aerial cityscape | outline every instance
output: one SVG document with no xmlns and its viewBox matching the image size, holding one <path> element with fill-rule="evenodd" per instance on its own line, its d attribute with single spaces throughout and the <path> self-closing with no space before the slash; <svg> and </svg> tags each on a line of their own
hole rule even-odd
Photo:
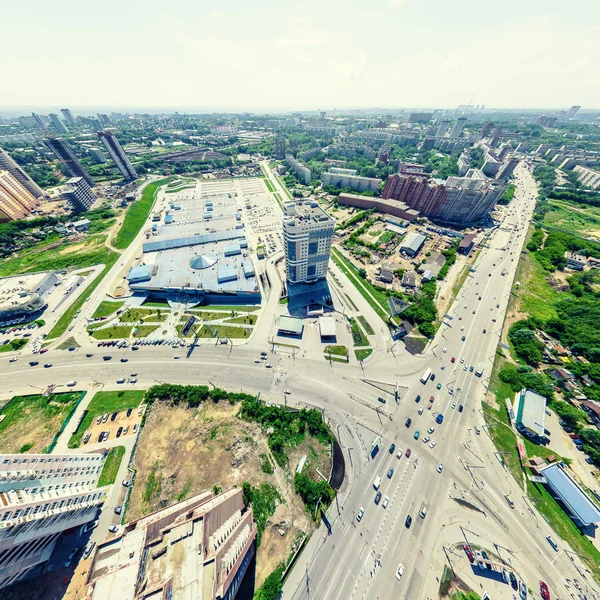
<svg viewBox="0 0 600 600">
<path fill-rule="evenodd" d="M 102 15 L 66 0 L 64 20 L 55 6 L 10 6 L 9 20 L 29 22 L 30 46 L 9 26 L 4 43 L 14 54 L 0 103 L 0 600 L 69 600 L 453 600 L 600 599 L 600 188 L 600 88 L 589 68 L 600 60 L 594 3 L 579 0 L 577 12 L 551 2 L 489 6 L 465 0 L 460 16 L 448 4 L 390 0 L 371 6 L 308 2 L 301 18 L 281 3 L 212 5 L 179 0 L 167 9 L 151 0 L 142 12 L 112 1 Z M 573 47 L 568 65 L 556 38 Z M 59 53 L 72 59 L 57 71 Z"/>
</svg>

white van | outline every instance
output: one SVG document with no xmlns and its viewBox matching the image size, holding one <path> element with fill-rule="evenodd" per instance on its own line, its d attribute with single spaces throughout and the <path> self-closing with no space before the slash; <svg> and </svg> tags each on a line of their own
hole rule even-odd
<svg viewBox="0 0 600 600">
<path fill-rule="evenodd" d="M 373 486 L 375 490 L 378 490 L 380 486 L 382 480 L 381 476 L 377 476 L 373 482 Z"/>
</svg>

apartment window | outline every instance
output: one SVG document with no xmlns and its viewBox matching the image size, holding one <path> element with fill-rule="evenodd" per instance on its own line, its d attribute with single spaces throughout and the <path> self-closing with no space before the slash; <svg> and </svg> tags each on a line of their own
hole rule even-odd
<svg viewBox="0 0 600 600">
<path fill-rule="evenodd" d="M 8 464 L 10 463 L 10 459 L 5 459 L 3 462 L 3 464 Z"/>
<path fill-rule="evenodd" d="M 34 515 L 38 513 L 42 508 L 42 507 L 43 506 L 40 505 L 36 506 L 33 512 Z"/>
<path fill-rule="evenodd" d="M 50 504 L 48 503 L 46 503 L 43 507 L 42 512 L 47 512 L 49 508 Z"/>
<path fill-rule="evenodd" d="M 32 509 L 31 507 L 28 507 L 25 511 L 23 515 L 25 517 L 29 515 Z"/>
<path fill-rule="evenodd" d="M 23 510 L 19 509 L 15 511 L 14 516 L 13 518 L 16 519 L 21 515 L 22 511 Z"/>
<path fill-rule="evenodd" d="M 316 272 L 316 266 L 314 265 L 309 265 L 307 269 L 307 277 L 310 277 L 315 276 Z"/>
<path fill-rule="evenodd" d="M 309 255 L 313 255 L 318 253 L 318 242 L 310 242 L 308 246 L 308 253 Z"/>
<path fill-rule="evenodd" d="M 9 519 L 12 513 L 12 511 L 8 511 L 4 513 L 2 517 L 2 521 L 5 521 Z"/>
</svg>

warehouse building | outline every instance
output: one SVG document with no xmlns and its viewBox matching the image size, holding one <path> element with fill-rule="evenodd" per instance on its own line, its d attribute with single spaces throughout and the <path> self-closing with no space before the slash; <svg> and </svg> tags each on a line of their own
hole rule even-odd
<svg viewBox="0 0 600 600">
<path fill-rule="evenodd" d="M 425 235 L 418 233 L 411 233 L 406 236 L 400 247 L 400 251 L 403 252 L 412 257 L 416 256 L 420 251 L 424 244 L 427 239 Z"/>
</svg>

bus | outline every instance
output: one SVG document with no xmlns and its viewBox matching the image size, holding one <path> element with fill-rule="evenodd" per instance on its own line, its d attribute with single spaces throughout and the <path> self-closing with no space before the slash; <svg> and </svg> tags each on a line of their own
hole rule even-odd
<svg viewBox="0 0 600 600">
<path fill-rule="evenodd" d="M 479 377 L 481 377 L 484 371 L 484 367 L 482 362 L 478 363 L 475 371 L 475 375 Z"/>
<path fill-rule="evenodd" d="M 432 373 L 432 372 L 431 368 L 428 368 L 424 373 L 421 378 L 421 383 L 426 384 L 430 377 Z"/>
</svg>

